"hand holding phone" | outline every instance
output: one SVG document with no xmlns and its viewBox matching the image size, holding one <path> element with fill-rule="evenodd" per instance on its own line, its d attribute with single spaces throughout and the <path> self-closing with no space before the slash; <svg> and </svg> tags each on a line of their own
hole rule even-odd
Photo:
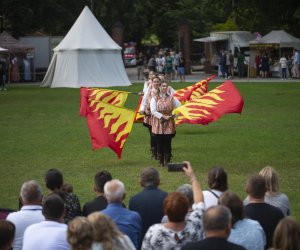
<svg viewBox="0 0 300 250">
<path fill-rule="evenodd" d="M 187 167 L 186 163 L 168 163 L 167 165 L 169 173 L 170 172 L 181 172 L 185 171 L 183 170 L 184 166 L 185 168 Z"/>
</svg>

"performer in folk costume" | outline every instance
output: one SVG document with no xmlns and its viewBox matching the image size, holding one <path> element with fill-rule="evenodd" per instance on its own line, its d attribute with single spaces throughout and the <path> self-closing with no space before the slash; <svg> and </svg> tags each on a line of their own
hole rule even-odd
<svg viewBox="0 0 300 250">
<path fill-rule="evenodd" d="M 165 81 L 161 83 L 159 95 L 152 97 L 150 103 L 150 108 L 152 115 L 151 123 L 152 127 L 152 134 L 156 139 L 158 156 L 160 165 L 163 166 L 170 162 L 172 154 L 171 142 L 173 137 L 175 136 L 175 123 L 172 114 L 173 109 L 180 106 L 180 102 L 174 97 L 168 93 L 168 83 Z"/>
<path fill-rule="evenodd" d="M 160 78 L 155 76 L 152 80 L 148 79 L 152 82 L 151 83 L 148 87 L 142 101 L 140 109 L 140 113 L 145 115 L 143 125 L 149 129 L 150 139 L 150 147 L 151 157 L 155 159 L 157 159 L 157 147 L 156 138 L 152 134 L 151 120 L 150 102 L 152 98 L 153 97 L 158 95 L 160 84 L 161 83 Z"/>
</svg>

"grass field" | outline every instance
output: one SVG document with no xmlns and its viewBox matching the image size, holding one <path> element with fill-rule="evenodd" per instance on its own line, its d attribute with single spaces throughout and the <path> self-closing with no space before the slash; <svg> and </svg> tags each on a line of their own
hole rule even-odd
<svg viewBox="0 0 300 250">
<path fill-rule="evenodd" d="M 88 129 L 85 119 L 79 116 L 79 102 L 80 98 L 78 89 L 58 89 L 40 88 L 36 86 L 13 86 L 7 91 L 0 93 L 0 207 L 7 207 L 17 209 L 20 186 L 24 181 L 35 179 L 39 181 L 46 193 L 43 178 L 45 171 L 50 168 L 57 168 L 62 171 L 66 182 L 73 184 L 75 192 L 79 197 L 82 204 L 94 197 L 92 189 L 94 175 L 97 171 L 105 169 L 110 171 L 114 178 L 120 178 L 125 184 L 127 193 L 126 204 L 128 198 L 140 190 L 138 180 L 139 174 L 144 167 L 153 165 L 159 169 L 161 176 L 161 188 L 167 191 L 172 191 L 187 180 L 182 173 L 169 173 L 165 168 L 159 168 L 157 162 L 150 159 L 149 150 L 149 137 L 146 129 L 140 124 L 135 124 L 125 146 L 121 161 L 110 149 L 102 149 L 92 152 Z M 173 141 L 173 162 L 179 162 L 185 160 L 190 160 L 202 184 L 203 188 L 207 187 L 207 173 L 210 168 L 217 165 L 225 168 L 229 176 L 229 188 L 238 193 L 243 200 L 245 196 L 244 188 L 247 177 L 267 165 L 273 166 L 278 172 L 280 176 L 281 191 L 289 196 L 292 207 L 292 213 L 299 221 L 300 217 L 300 130 L 300 83 L 250 83 L 234 83 L 244 98 L 245 104 L 242 115 L 230 114 L 207 126 L 195 125 L 182 125 L 177 128 L 177 134 Z M 142 84 L 134 84 L 129 87 L 117 88 L 128 91 L 137 92 L 142 89 Z M 135 109 L 138 97 L 131 94 L 126 106 Z M 177 89 L 189 85 L 176 83 L 172 86 Z M 210 83 L 210 89 L 217 87 L 218 83 Z"/>
</svg>

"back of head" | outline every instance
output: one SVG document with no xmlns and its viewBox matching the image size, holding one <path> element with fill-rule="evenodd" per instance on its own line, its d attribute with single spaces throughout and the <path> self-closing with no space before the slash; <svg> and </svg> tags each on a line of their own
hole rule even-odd
<svg viewBox="0 0 300 250">
<path fill-rule="evenodd" d="M 62 187 L 63 183 L 63 176 L 61 172 L 59 170 L 55 169 L 50 169 L 46 172 L 45 177 L 45 183 L 47 188 L 53 191 L 53 190 L 60 189 Z"/>
<path fill-rule="evenodd" d="M 65 206 L 63 199 L 58 195 L 56 194 L 51 194 L 47 196 L 43 202 L 43 207 L 42 212 L 46 219 L 56 221 L 62 218 L 64 214 Z"/>
<path fill-rule="evenodd" d="M 109 203 L 113 203 L 115 202 L 117 203 L 122 202 L 123 199 L 125 194 L 125 187 L 123 183 L 119 180 L 118 179 L 114 179 L 112 180 L 107 182 L 104 187 L 104 192 L 107 199 Z"/>
<path fill-rule="evenodd" d="M 222 191 L 226 191 L 228 188 L 227 178 L 227 174 L 223 168 L 221 167 L 214 167 L 209 171 L 208 176 L 208 185 L 210 189 L 214 189 L 224 192 Z"/>
<path fill-rule="evenodd" d="M 233 192 L 229 191 L 225 191 L 227 192 L 222 193 L 219 199 L 219 204 L 225 206 L 229 208 L 232 215 L 232 220 L 231 222 L 233 226 L 238 220 L 242 220 L 244 217 L 244 208 L 242 200 L 240 199 L 238 195 Z"/>
<path fill-rule="evenodd" d="M 222 231 L 226 230 L 231 223 L 231 214 L 230 210 L 227 207 L 220 205 L 216 206 L 213 206 L 209 208 L 204 212 L 203 217 L 203 224 L 205 233 L 215 231 Z"/>
<path fill-rule="evenodd" d="M 0 249 L 12 249 L 11 246 L 15 236 L 15 230 L 16 230 L 15 226 L 12 222 L 4 220 L 0 220 Z"/>
<path fill-rule="evenodd" d="M 30 181 L 26 182 L 24 182 L 21 188 L 20 194 L 22 201 L 24 205 L 29 204 L 41 204 L 42 194 L 41 188 L 37 181 L 33 180 Z"/>
<path fill-rule="evenodd" d="M 93 228 L 90 222 L 84 217 L 76 217 L 68 224 L 67 237 L 68 242 L 69 242 L 72 247 L 72 250 L 86 250 L 91 249 L 94 238 Z"/>
<path fill-rule="evenodd" d="M 153 167 L 146 167 L 148 168 L 144 169 L 140 176 L 140 182 L 143 187 L 152 187 L 150 186 L 156 187 L 158 186 L 160 181 L 159 172 Z"/>
<path fill-rule="evenodd" d="M 279 180 L 278 176 L 276 172 L 273 167 L 268 166 L 264 168 L 258 173 L 265 178 L 267 190 L 268 191 L 275 194 L 275 193 L 279 192 Z"/>
<path fill-rule="evenodd" d="M 105 243 L 110 242 L 112 243 L 114 239 L 115 239 L 122 234 L 118 231 L 118 230 L 115 224 L 110 217 L 106 216 L 106 215 L 99 212 L 95 212 L 90 214 L 87 218 L 88 220 L 91 224 L 93 228 L 94 234 L 94 241 L 100 243 Z"/>
<path fill-rule="evenodd" d="M 257 199 L 263 199 L 265 195 L 266 189 L 266 182 L 264 177 L 258 174 L 254 174 L 248 178 L 246 187 L 246 191 L 250 197 Z"/>
<path fill-rule="evenodd" d="M 184 221 L 189 208 L 189 203 L 187 197 L 182 194 L 178 192 L 173 192 L 168 194 L 163 203 L 163 211 L 165 215 L 167 215 L 170 222 L 180 222 Z"/>
<path fill-rule="evenodd" d="M 277 226 L 274 233 L 273 240 L 273 248 L 271 249 L 289 250 L 291 249 L 296 250 L 300 250 L 300 224 L 294 219 L 290 217 L 286 217 L 280 221 Z"/>
<path fill-rule="evenodd" d="M 193 192 L 192 185 L 190 184 L 184 184 L 180 186 L 179 186 L 177 190 L 176 191 L 184 195 L 188 199 L 189 205 L 191 208 L 194 203 Z"/>
<path fill-rule="evenodd" d="M 95 175 L 94 180 L 97 191 L 103 193 L 104 191 L 104 186 L 108 180 L 109 181 L 112 180 L 111 172 L 110 174 L 109 172 L 104 170 L 104 171 L 99 172 Z"/>
</svg>

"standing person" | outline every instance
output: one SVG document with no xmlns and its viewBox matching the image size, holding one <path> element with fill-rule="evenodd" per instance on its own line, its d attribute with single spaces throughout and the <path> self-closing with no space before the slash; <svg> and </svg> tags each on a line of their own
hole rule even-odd
<svg viewBox="0 0 300 250">
<path fill-rule="evenodd" d="M 231 51 L 230 49 L 227 55 L 227 65 L 228 69 L 227 70 L 228 74 L 228 78 L 233 78 L 234 76 L 234 57 L 232 53 L 232 49 Z"/>
<path fill-rule="evenodd" d="M 152 54 L 149 59 L 147 65 L 148 71 L 151 71 L 156 72 L 156 63 L 155 56 Z"/>
<path fill-rule="evenodd" d="M 164 70 L 166 75 L 166 79 L 168 83 L 170 83 L 172 79 L 173 65 L 173 60 L 171 56 L 170 57 L 170 52 L 166 52 L 165 55 L 165 65 Z"/>
<path fill-rule="evenodd" d="M 237 62 L 238 74 L 239 78 L 242 78 L 244 75 L 244 65 L 245 57 L 243 51 L 241 51 L 238 53 Z"/>
<path fill-rule="evenodd" d="M 182 250 L 204 250 L 208 249 L 219 250 L 245 250 L 245 248 L 239 245 L 229 242 L 227 239 L 229 236 L 231 229 L 231 218 L 232 216 L 230 210 L 224 206 L 220 205 L 218 206 L 214 206 L 205 211 L 203 217 L 203 224 L 205 235 L 205 239 L 197 242 L 190 243 L 182 247 Z"/>
<path fill-rule="evenodd" d="M 287 58 L 287 63 L 289 75 L 289 78 L 292 79 L 293 77 L 292 69 L 293 67 L 293 60 L 289 54 Z"/>
<path fill-rule="evenodd" d="M 246 191 L 249 197 L 249 204 L 244 207 L 245 216 L 251 219 L 258 221 L 261 225 L 264 230 L 266 237 L 266 244 L 265 249 L 270 248 L 272 244 L 272 240 L 275 229 L 280 220 L 284 218 L 284 216 L 280 209 L 264 202 L 266 190 L 267 191 L 265 178 L 258 174 L 254 174 L 248 178 L 246 187 Z"/>
<path fill-rule="evenodd" d="M 220 67 L 221 73 L 223 78 L 225 78 L 227 74 L 226 73 L 226 51 L 222 50 L 221 49 L 220 62 Z"/>
<path fill-rule="evenodd" d="M 160 222 L 163 216 L 163 202 L 167 195 L 167 192 L 163 191 L 158 188 L 160 181 L 159 172 L 155 168 L 151 167 L 147 167 L 147 168 L 143 170 L 140 176 L 140 184 L 144 189 L 139 193 L 133 196 L 129 201 L 129 209 L 135 211 L 139 213 L 142 219 L 142 240 L 145 234 L 150 226 Z"/>
<path fill-rule="evenodd" d="M 283 55 L 280 59 L 279 64 L 280 62 L 281 70 L 281 78 L 282 80 L 286 80 L 287 78 L 287 64 L 288 62 L 286 56 Z"/>
<path fill-rule="evenodd" d="M 104 189 L 105 195 L 108 201 L 108 207 L 100 212 L 110 217 L 116 224 L 120 231 L 127 235 L 131 240 L 137 250 L 141 239 L 142 222 L 141 217 L 137 212 L 129 210 L 123 207 L 122 203 L 125 198 L 125 186 L 120 180 L 114 179 L 109 181 L 105 184 Z"/>
<path fill-rule="evenodd" d="M 260 54 L 258 54 L 258 56 L 257 54 L 255 58 L 256 72 L 256 76 L 259 77 L 260 76 L 261 64 L 261 59 L 262 59 Z"/>
<path fill-rule="evenodd" d="M 97 197 L 93 200 L 84 204 L 82 211 L 82 216 L 87 216 L 93 212 L 100 211 L 106 208 L 108 203 L 106 198 L 104 194 L 104 186 L 106 182 L 112 180 L 112 177 L 110 172 L 104 170 L 97 173 L 96 174 L 94 178 L 94 185 L 93 189 Z"/>
<path fill-rule="evenodd" d="M 185 82 L 185 58 L 184 58 L 182 53 L 180 50 L 178 57 L 178 73 L 180 78 L 180 82 Z"/>
<path fill-rule="evenodd" d="M 178 52 L 177 54 L 174 50 L 174 54 L 173 67 L 174 75 L 174 79 L 177 80 L 178 76 L 178 71 L 179 61 L 179 57 Z"/>
<path fill-rule="evenodd" d="M 268 76 L 269 70 L 269 58 L 266 52 L 265 53 L 262 58 L 261 70 L 262 72 L 262 77 L 265 78 Z"/>
<path fill-rule="evenodd" d="M 295 78 L 299 78 L 299 67 L 300 59 L 298 50 L 295 47 L 294 51 L 293 60 L 293 73 L 294 71 L 293 76 Z"/>
<path fill-rule="evenodd" d="M 6 90 L 5 85 L 6 75 L 7 65 L 5 60 L 1 55 L 0 57 L 0 91 L 3 90 L 5 91 Z"/>
<path fill-rule="evenodd" d="M 23 241 L 23 246 L 22 250 L 31 250 L 35 249 L 44 250 L 69 250 L 70 246 L 67 240 L 67 226 L 64 222 L 64 218 L 65 206 L 63 199 L 59 195 L 55 194 L 49 194 L 45 199 L 43 203 L 43 208 L 42 212 L 46 220 L 35 224 L 30 225 L 25 231 Z"/>
<path fill-rule="evenodd" d="M 42 214 L 42 193 L 40 185 L 36 181 L 32 180 L 33 181 L 24 182 L 21 188 L 20 194 L 20 198 L 22 205 L 21 211 L 14 212 L 9 214 L 6 219 L 12 222 L 16 227 L 16 234 L 13 243 L 13 249 L 18 250 L 22 250 L 23 240 L 23 236 L 26 228 L 32 224 L 38 223 L 45 220 L 44 216 Z"/>
<path fill-rule="evenodd" d="M 137 70 L 138 80 L 143 79 L 144 65 L 144 56 L 142 52 L 140 52 L 136 59 L 137 65 Z"/>
<path fill-rule="evenodd" d="M 152 134 L 156 137 L 157 147 L 158 156 L 160 165 L 164 166 L 171 161 L 172 152 L 171 143 L 172 139 L 175 135 L 175 124 L 174 119 L 172 115 L 172 111 L 177 107 L 180 106 L 180 102 L 174 97 L 168 94 L 168 82 L 162 82 L 161 84 L 159 96 L 153 97 L 150 102 L 150 107 L 152 115 Z"/>
</svg>

